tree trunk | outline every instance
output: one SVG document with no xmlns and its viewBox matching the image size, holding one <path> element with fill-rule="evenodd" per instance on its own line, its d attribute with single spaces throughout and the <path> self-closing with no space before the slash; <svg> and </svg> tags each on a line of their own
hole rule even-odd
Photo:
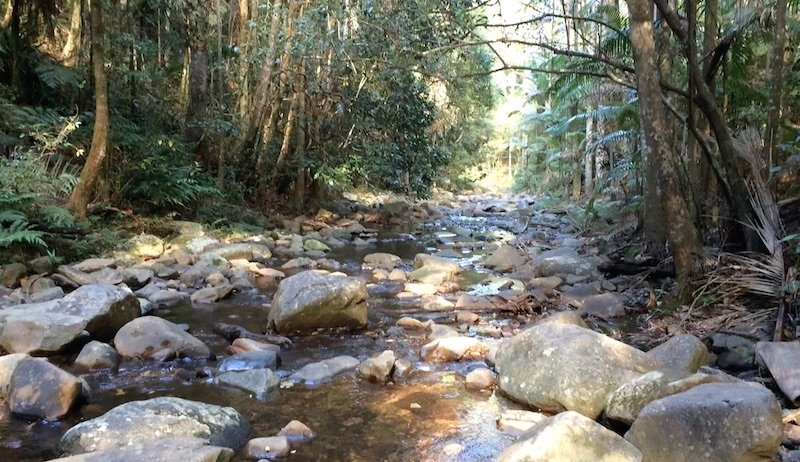
<svg viewBox="0 0 800 462">
<path fill-rule="evenodd" d="M 103 10 L 103 0 L 93 0 L 91 7 L 91 25 L 92 41 L 91 45 L 93 70 L 95 82 L 95 117 L 91 148 L 77 184 L 69 200 L 68 207 L 78 219 L 85 218 L 88 204 L 92 198 L 102 165 L 107 153 L 109 122 L 108 93 L 105 63 Z"/>
<path fill-rule="evenodd" d="M 674 259 L 680 295 L 688 295 L 688 291 L 695 272 L 695 259 L 700 249 L 700 243 L 696 228 L 689 218 L 684 200 L 681 196 L 676 172 L 670 159 L 671 154 L 668 142 L 668 127 L 661 94 L 659 69 L 655 60 L 656 51 L 652 25 L 653 4 L 651 0 L 628 0 L 630 15 L 631 38 L 637 82 L 642 129 L 647 150 L 659 171 L 663 190 L 662 201 L 663 219 L 650 218 L 667 228 L 667 237 L 671 253 Z"/>
<path fill-rule="evenodd" d="M 13 2 L 15 0 L 4 0 L 5 7 L 4 14 L 0 23 L 0 27 L 4 28 L 8 28 L 11 24 L 12 20 L 14 7 Z"/>
<path fill-rule="evenodd" d="M 595 118 L 591 116 L 586 120 L 585 139 L 586 147 L 584 155 L 584 194 L 586 198 L 592 198 L 594 191 L 594 177 L 593 170 L 595 162 L 594 161 L 594 150 L 591 146 L 594 138 L 595 124 Z M 593 108 L 589 108 L 590 112 Z"/>
<path fill-rule="evenodd" d="M 785 53 L 787 0 L 777 0 L 774 23 L 773 48 L 771 78 L 772 84 L 767 124 L 764 136 L 764 155 L 769 169 L 775 164 L 775 151 L 778 141 L 783 90 Z"/>
<path fill-rule="evenodd" d="M 82 0 L 72 0 L 72 10 L 70 18 L 70 26 L 66 42 L 62 52 L 61 60 L 64 65 L 68 67 L 75 67 L 77 64 L 77 60 L 80 49 L 82 25 Z"/>
</svg>

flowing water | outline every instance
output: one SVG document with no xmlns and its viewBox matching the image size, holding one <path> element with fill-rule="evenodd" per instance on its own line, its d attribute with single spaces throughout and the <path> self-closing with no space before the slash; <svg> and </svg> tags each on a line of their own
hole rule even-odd
<svg viewBox="0 0 800 462">
<path fill-rule="evenodd" d="M 0 461 L 39 461 L 58 456 L 56 445 L 63 432 L 80 421 L 95 417 L 124 402 L 161 396 L 173 396 L 234 407 L 252 423 L 254 437 L 273 435 L 290 420 L 299 419 L 317 433 L 317 439 L 298 448 L 287 461 L 470 461 L 492 460 L 513 438 L 498 431 L 495 423 L 502 410 L 520 408 L 495 392 L 476 392 L 464 390 L 463 376 L 483 362 L 432 364 L 419 362 L 419 349 L 425 342 L 423 336 L 392 329 L 396 320 L 410 312 L 419 319 L 453 324 L 452 313 L 419 313 L 415 300 L 397 300 L 394 295 L 402 289 L 402 282 L 380 282 L 370 286 L 368 329 L 351 333 L 317 333 L 292 337 L 293 345 L 283 351 L 279 375 L 285 376 L 308 363 L 344 354 L 363 359 L 387 349 L 414 362 L 416 369 L 411 376 L 385 386 L 361 380 L 350 373 L 337 377 L 331 382 L 312 387 L 298 385 L 282 388 L 261 402 L 242 391 L 212 385 L 201 379 L 184 380 L 182 370 L 194 371 L 216 363 L 179 360 L 167 363 L 141 362 L 123 362 L 118 371 L 105 371 L 84 375 L 92 390 L 91 401 L 60 422 L 26 421 L 0 412 Z M 204 307 L 183 306 L 169 310 L 160 310 L 156 314 L 174 322 L 187 324 L 191 332 L 209 345 L 216 354 L 223 355 L 228 342 L 210 331 L 212 322 L 235 323 L 257 333 L 262 330 L 275 287 L 265 287 L 260 290 L 239 294 L 224 302 Z M 468 239 L 459 237 L 444 225 L 429 224 L 414 230 L 392 230 L 380 232 L 378 245 L 357 250 L 350 246 L 333 251 L 329 257 L 342 263 L 344 272 L 369 278 L 369 273 L 361 270 L 360 263 L 365 254 L 378 251 L 394 253 L 408 262 L 418 252 L 432 252 Z M 463 278 L 465 287 L 486 277 L 471 265 L 485 250 L 469 251 L 457 246 L 467 270 Z M 497 220 L 460 218 L 456 224 L 487 234 L 507 234 L 499 229 Z M 488 313 L 483 316 L 499 327 L 507 321 Z M 70 358 L 66 357 L 59 361 L 69 370 Z"/>
</svg>

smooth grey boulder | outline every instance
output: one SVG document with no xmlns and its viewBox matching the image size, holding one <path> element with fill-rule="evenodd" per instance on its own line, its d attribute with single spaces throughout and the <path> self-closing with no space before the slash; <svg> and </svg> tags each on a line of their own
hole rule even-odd
<svg viewBox="0 0 800 462">
<path fill-rule="evenodd" d="M 272 306 L 267 319 L 268 326 L 281 333 L 313 330 L 319 328 L 333 328 L 337 327 L 358 328 L 366 326 L 367 320 L 367 295 L 366 284 L 362 279 L 336 275 L 325 275 L 312 271 L 304 271 L 281 281 L 273 300 Z"/>
<path fill-rule="evenodd" d="M 356 370 L 359 376 L 367 380 L 378 383 L 384 384 L 390 379 L 392 370 L 393 370 L 395 361 L 395 353 L 391 350 L 387 350 L 366 360 L 359 364 Z"/>
<path fill-rule="evenodd" d="M 211 354 L 208 346 L 198 339 L 185 331 L 179 326 L 162 318 L 151 316 L 145 316 L 136 319 L 127 324 L 120 329 L 114 339 L 114 345 L 120 355 L 127 358 L 147 359 L 168 357 L 163 350 L 171 350 L 176 356 L 200 359 L 209 358 Z"/>
<path fill-rule="evenodd" d="M 98 271 L 104 268 L 115 266 L 116 262 L 114 258 L 90 258 L 71 265 L 71 267 L 81 272 L 90 273 Z"/>
<path fill-rule="evenodd" d="M 80 287 L 63 298 L 42 303 L 18 305 L 0 310 L 0 344 L 6 351 L 45 354 L 57 353 L 86 333 L 95 338 L 110 338 L 124 325 L 140 315 L 139 302 L 132 292 L 126 288 L 107 285 L 92 285 Z"/>
<path fill-rule="evenodd" d="M 300 382 L 309 385 L 314 385 L 331 380 L 335 376 L 339 374 L 356 368 L 360 363 L 359 359 L 349 356 L 339 356 L 313 363 L 307 365 L 289 376 L 289 380 L 293 382 Z"/>
<path fill-rule="evenodd" d="M 13 372 L 9 385 L 8 404 L 12 413 L 20 415 L 49 419 L 58 419 L 65 416 L 75 404 L 81 394 L 82 386 L 80 379 L 52 364 L 45 359 L 28 357 L 20 360 Z"/>
<path fill-rule="evenodd" d="M 533 425 L 529 430 L 520 436 L 517 442 L 505 450 L 495 461 L 499 462 L 640 462 L 644 460 L 640 451 L 626 440 L 592 420 L 578 413 L 568 411 L 546 419 Z"/>
<path fill-rule="evenodd" d="M 545 277 L 563 274 L 568 275 L 583 275 L 590 274 L 594 269 L 594 265 L 583 259 L 574 248 L 566 247 L 561 247 L 543 252 L 533 258 L 533 264 L 537 274 L 540 277 Z"/>
<path fill-rule="evenodd" d="M 11 354 L 0 356 L 0 398 L 3 398 L 7 396 L 12 375 L 17 366 L 22 359 L 29 358 L 30 356 L 24 353 L 14 353 Z"/>
<path fill-rule="evenodd" d="M 57 268 L 57 272 L 62 276 L 65 277 L 70 281 L 79 286 L 84 285 L 89 285 L 95 283 L 95 278 L 89 273 L 79 270 L 72 266 L 68 265 L 61 265 Z"/>
<path fill-rule="evenodd" d="M 800 342 L 795 341 L 791 342 L 758 342 L 756 345 L 756 361 L 768 370 L 775 380 L 778 386 L 790 401 L 796 402 L 800 394 Z"/>
<path fill-rule="evenodd" d="M 637 349 L 599 333 L 574 325 L 549 322 L 535 325 L 501 344 L 495 356 L 495 364 L 501 390 L 513 399 L 544 411 L 558 412 L 565 410 L 573 410 L 593 419 L 599 417 L 606 405 L 608 396 L 621 385 L 659 367 L 660 363 Z"/>
<path fill-rule="evenodd" d="M 163 290 L 158 290 L 151 294 L 147 299 L 154 305 L 159 308 L 167 308 L 176 306 L 185 303 L 190 300 L 190 295 L 184 292 L 174 291 L 176 290 L 161 289 Z"/>
<path fill-rule="evenodd" d="M 123 282 L 134 290 L 144 287 L 155 276 L 155 272 L 151 269 L 147 268 L 135 268 L 127 268 L 122 271 Z"/>
<path fill-rule="evenodd" d="M 249 242 L 249 243 L 226 244 L 207 248 L 199 255 L 200 259 L 207 257 L 221 257 L 227 260 L 240 259 L 245 259 L 251 261 L 268 259 L 272 257 L 272 253 L 266 245 L 262 244 Z"/>
<path fill-rule="evenodd" d="M 251 428 L 246 419 L 233 408 L 214 405 L 172 397 L 160 397 L 147 400 L 128 402 L 112 409 L 101 416 L 78 424 L 67 431 L 59 442 L 59 449 L 69 455 L 119 448 L 159 440 L 163 438 L 184 437 L 199 438 L 214 446 L 227 447 L 237 451 L 247 442 Z"/>
<path fill-rule="evenodd" d="M 178 462 L 229 462 L 235 453 L 229 448 L 209 445 L 205 439 L 190 437 L 182 438 L 163 438 L 132 444 L 128 446 L 75 455 L 52 460 L 49 462 Z"/>
<path fill-rule="evenodd" d="M 245 352 L 224 358 L 220 363 L 219 368 L 220 372 L 239 371 L 254 369 L 274 369 L 278 366 L 279 360 L 277 351 L 271 348 Z"/>
<path fill-rule="evenodd" d="M 526 262 L 526 258 L 513 246 L 506 244 L 504 244 L 483 261 L 482 265 L 488 268 L 492 268 L 499 272 L 510 272 L 521 266 Z"/>
<path fill-rule="evenodd" d="M 41 303 L 59 299 L 64 297 L 65 293 L 61 287 L 57 286 L 43 289 L 32 294 L 28 297 L 28 303 Z"/>
<path fill-rule="evenodd" d="M 771 392 L 760 384 L 741 383 L 716 383 L 700 385 L 682 393 L 675 394 L 652 402 L 641 411 L 625 437 L 640 450 L 647 462 L 695 462 L 699 460 L 706 462 L 767 462 L 772 461 L 780 446 L 783 435 L 783 425 L 780 406 Z"/>
<path fill-rule="evenodd" d="M 97 341 L 91 341 L 84 346 L 75 360 L 75 365 L 88 370 L 110 368 L 116 368 L 119 362 L 119 358 L 116 350 L 110 345 Z"/>
<path fill-rule="evenodd" d="M 363 261 L 365 265 L 375 268 L 382 268 L 388 270 L 394 270 L 402 261 L 400 257 L 394 254 L 377 252 L 369 254 L 364 257 Z"/>
<path fill-rule="evenodd" d="M 751 370 L 755 368 L 755 342 L 741 336 L 724 333 L 715 333 L 710 336 L 712 343 L 712 352 L 718 355 L 716 361 L 717 366 L 723 369 L 733 371 L 740 371 Z"/>
<path fill-rule="evenodd" d="M 670 339 L 647 352 L 648 355 L 661 362 L 664 368 L 669 369 L 681 370 L 693 373 L 698 371 L 701 367 L 709 365 L 712 359 L 711 355 L 704 343 L 694 336 L 690 334 L 683 334 L 671 337 Z"/>
<path fill-rule="evenodd" d="M 626 313 L 624 306 L 620 297 L 612 293 L 604 293 L 591 296 L 586 298 L 580 308 L 577 310 L 579 314 L 584 314 L 596 316 L 602 319 L 609 319 L 624 316 Z"/>
<path fill-rule="evenodd" d="M 280 380 L 276 374 L 270 369 L 249 369 L 251 370 L 225 372 L 221 374 L 214 379 L 215 383 L 222 385 L 240 389 L 250 392 L 259 399 L 263 399 L 270 393 L 278 389 L 280 385 Z"/>
<path fill-rule="evenodd" d="M 233 292 L 234 287 L 229 284 L 225 284 L 215 287 L 207 287 L 194 292 L 190 297 L 190 301 L 193 303 L 214 303 L 227 297 Z"/>
</svg>

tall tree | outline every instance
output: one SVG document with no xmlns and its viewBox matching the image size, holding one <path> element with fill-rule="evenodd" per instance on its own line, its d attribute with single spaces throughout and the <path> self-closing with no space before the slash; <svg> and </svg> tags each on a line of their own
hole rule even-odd
<svg viewBox="0 0 800 462">
<path fill-rule="evenodd" d="M 61 59 L 63 64 L 69 67 L 73 67 L 77 64 L 77 60 L 80 49 L 82 26 L 82 0 L 72 0 L 72 8 L 70 18 L 70 26 L 68 32 L 67 39 L 63 49 Z"/>
<path fill-rule="evenodd" d="M 103 4 L 103 0 L 93 0 L 91 7 L 91 30 L 92 38 L 91 42 L 92 64 L 95 88 L 95 116 L 91 147 L 77 184 L 70 197 L 68 207 L 78 219 L 86 216 L 88 205 L 94 193 L 103 162 L 107 154 L 109 123 L 108 90 L 107 79 L 105 68 L 105 47 L 104 42 L 105 34 Z"/>
<path fill-rule="evenodd" d="M 764 139 L 765 146 L 764 153 L 770 168 L 774 163 L 775 151 L 778 141 L 783 92 L 786 31 L 787 0 L 777 0 L 774 12 L 774 24 L 771 81 L 771 88 L 770 103 Z"/>
</svg>

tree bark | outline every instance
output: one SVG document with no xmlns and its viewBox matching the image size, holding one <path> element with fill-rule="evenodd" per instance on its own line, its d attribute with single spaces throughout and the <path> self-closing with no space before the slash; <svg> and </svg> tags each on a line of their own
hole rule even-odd
<svg viewBox="0 0 800 462">
<path fill-rule="evenodd" d="M 12 20 L 14 7 L 13 2 L 15 0 L 4 0 L 5 7 L 4 14 L 0 23 L 0 27 L 5 28 L 10 27 Z"/>
<path fill-rule="evenodd" d="M 68 67 L 75 67 L 77 64 L 77 60 L 80 49 L 82 26 L 82 0 L 72 0 L 72 10 L 70 18 L 70 26 L 66 42 L 62 52 L 61 60 L 64 65 Z"/>
<path fill-rule="evenodd" d="M 630 15 L 631 41 L 633 50 L 643 134 L 646 147 L 660 173 L 662 190 L 663 219 L 651 218 L 667 228 L 667 237 L 671 253 L 674 259 L 680 295 L 688 295 L 688 289 L 695 273 L 695 260 L 700 248 L 700 241 L 697 231 L 688 215 L 685 202 L 681 196 L 676 172 L 670 159 L 671 153 L 669 148 L 667 119 L 662 101 L 659 70 L 655 60 L 656 50 L 652 24 L 653 5 L 651 0 L 628 0 Z"/>
<path fill-rule="evenodd" d="M 771 76 L 772 84 L 767 124 L 764 136 L 764 156 L 770 169 L 774 165 L 776 149 L 778 142 L 783 89 L 786 33 L 787 0 L 777 0 L 775 11 L 773 43 L 772 68 Z"/>
<path fill-rule="evenodd" d="M 593 171 L 595 162 L 594 157 L 594 149 L 590 148 L 593 142 L 595 129 L 595 121 L 594 117 L 590 116 L 586 120 L 585 139 L 586 146 L 584 156 L 584 194 L 586 198 L 591 198 L 594 193 L 594 175 Z M 593 110 L 590 106 L 589 111 Z"/>
<path fill-rule="evenodd" d="M 105 57 L 103 11 L 103 0 L 93 0 L 91 7 L 91 25 L 92 41 L 91 45 L 93 70 L 95 82 L 95 117 L 91 148 L 77 184 L 70 197 L 67 208 L 78 218 L 86 218 L 87 208 L 95 189 L 102 165 L 107 153 L 109 122 L 108 95 L 107 79 L 105 71 Z"/>
</svg>

